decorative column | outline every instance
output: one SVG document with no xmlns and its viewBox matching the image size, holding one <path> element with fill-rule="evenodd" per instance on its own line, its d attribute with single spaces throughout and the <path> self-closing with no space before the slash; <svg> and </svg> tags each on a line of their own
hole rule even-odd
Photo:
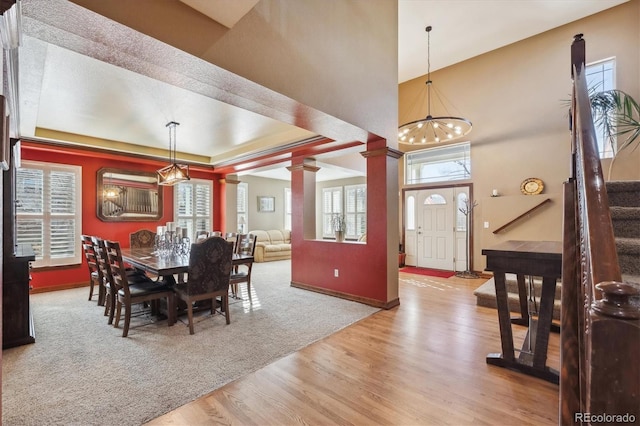
<svg viewBox="0 0 640 426">
<path fill-rule="evenodd" d="M 223 232 L 234 232 L 238 229 L 237 218 L 237 185 L 242 182 L 237 179 L 237 175 L 227 175 L 225 178 L 219 179 L 219 192 L 218 197 L 220 216 L 219 222 L 214 218 L 213 231 L 218 229 Z"/>
<path fill-rule="evenodd" d="M 286 168 L 291 172 L 292 208 L 292 241 L 295 235 L 300 236 L 304 239 L 312 240 L 316 238 L 316 173 L 321 169 L 318 167 L 301 159 L 296 163 Z M 292 164 L 296 161 L 292 159 Z"/>
<path fill-rule="evenodd" d="M 399 208 L 398 160 L 403 156 L 402 152 L 386 146 L 384 138 L 376 141 L 369 142 L 367 146 L 368 150 L 360 154 L 367 159 L 367 245 L 371 247 L 370 258 L 372 262 L 384 263 L 387 265 L 386 272 L 386 308 L 399 304 L 398 280 L 399 224 Z"/>
</svg>

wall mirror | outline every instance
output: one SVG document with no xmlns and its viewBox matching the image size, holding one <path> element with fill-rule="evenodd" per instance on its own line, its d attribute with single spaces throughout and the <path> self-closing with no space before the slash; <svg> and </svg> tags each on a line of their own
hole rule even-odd
<svg viewBox="0 0 640 426">
<path fill-rule="evenodd" d="M 157 183 L 156 173 L 132 171 L 110 168 L 101 168 L 97 173 L 97 217 L 104 221 L 150 221 L 159 220 L 162 216 L 162 193 Z"/>
</svg>

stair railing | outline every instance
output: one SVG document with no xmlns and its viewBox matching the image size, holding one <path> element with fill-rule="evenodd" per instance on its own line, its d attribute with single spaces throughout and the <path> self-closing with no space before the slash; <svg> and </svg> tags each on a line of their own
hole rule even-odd
<svg viewBox="0 0 640 426">
<path fill-rule="evenodd" d="M 623 423 L 633 417 L 632 422 L 640 420 L 640 315 L 640 308 L 629 303 L 629 298 L 638 292 L 631 286 L 622 282 L 611 219 L 608 198 L 598 152 L 585 74 L 585 42 L 580 34 L 574 38 L 571 51 L 573 89 L 571 113 L 572 146 L 571 176 L 564 186 L 563 257 L 561 335 L 560 424 Z"/>
<path fill-rule="evenodd" d="M 551 201 L 550 197 L 546 199 L 526 211 L 510 221 L 494 230 L 492 234 L 497 234 L 524 218 Z"/>
</svg>

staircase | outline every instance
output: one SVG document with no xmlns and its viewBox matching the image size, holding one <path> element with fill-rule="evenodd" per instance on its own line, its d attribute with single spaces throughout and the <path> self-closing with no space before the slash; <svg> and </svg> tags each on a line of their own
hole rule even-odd
<svg viewBox="0 0 640 426">
<path fill-rule="evenodd" d="M 640 181 L 614 181 L 606 183 L 619 263 L 623 278 L 623 281 L 636 284 L 640 289 Z M 496 309 L 495 285 L 493 277 L 474 291 L 478 305 Z M 512 312 L 520 312 L 517 282 L 514 274 L 506 274 L 506 281 L 509 303 L 509 307 Z M 558 283 L 556 291 L 553 317 L 555 321 L 560 319 L 560 305 L 561 283 Z M 542 280 L 536 277 L 533 282 L 536 298 L 539 303 Z"/>
</svg>

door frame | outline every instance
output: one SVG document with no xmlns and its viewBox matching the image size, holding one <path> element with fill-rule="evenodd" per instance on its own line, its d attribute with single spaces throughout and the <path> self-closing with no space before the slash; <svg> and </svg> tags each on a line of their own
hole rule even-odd
<svg viewBox="0 0 640 426">
<path fill-rule="evenodd" d="M 406 234 L 406 207 L 405 205 L 407 192 L 425 190 L 429 190 L 447 188 L 455 188 L 466 187 L 468 188 L 469 200 L 474 201 L 473 186 L 473 182 L 457 183 L 448 182 L 444 183 L 406 186 L 401 189 L 401 210 L 400 214 L 401 218 L 401 232 L 400 239 L 403 253 L 406 246 L 405 236 Z M 473 270 L 474 262 L 474 215 L 471 214 L 467 236 L 469 247 L 469 261 L 470 269 Z"/>
</svg>

